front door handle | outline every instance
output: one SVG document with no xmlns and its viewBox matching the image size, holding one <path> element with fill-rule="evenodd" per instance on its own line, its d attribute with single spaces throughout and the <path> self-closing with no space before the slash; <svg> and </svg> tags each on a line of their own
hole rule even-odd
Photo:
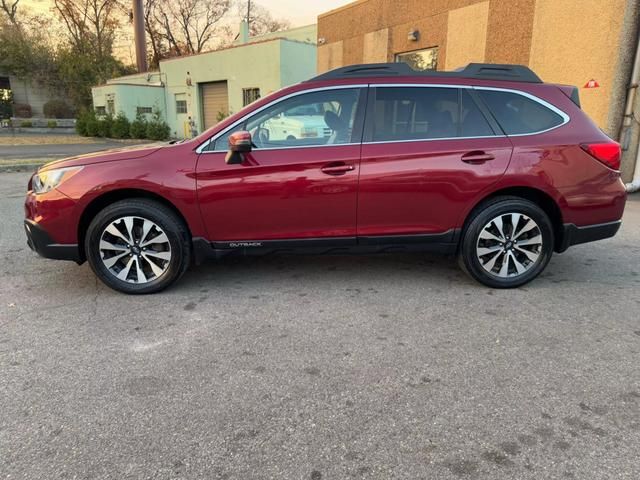
<svg viewBox="0 0 640 480">
<path fill-rule="evenodd" d="M 494 155 L 487 153 L 483 151 L 473 151 L 465 154 L 460 158 L 463 162 L 475 165 L 484 163 L 495 159 Z"/>
<path fill-rule="evenodd" d="M 335 175 L 333 176 L 343 175 L 346 173 L 355 169 L 356 168 L 352 165 L 345 164 L 340 162 L 341 163 L 336 163 L 327 165 L 321 168 L 322 172 L 328 175 Z"/>
</svg>

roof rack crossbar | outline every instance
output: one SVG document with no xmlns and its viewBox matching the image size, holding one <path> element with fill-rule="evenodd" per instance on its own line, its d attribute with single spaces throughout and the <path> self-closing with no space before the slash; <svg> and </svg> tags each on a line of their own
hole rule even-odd
<svg viewBox="0 0 640 480">
<path fill-rule="evenodd" d="M 452 72 L 430 71 L 417 71 L 413 69 L 406 63 L 379 63 L 377 64 L 365 64 L 342 67 L 319 75 L 309 80 L 310 81 L 343 79 L 365 77 L 411 76 L 422 77 L 432 77 L 459 78 L 534 83 L 543 83 L 541 79 L 528 67 L 521 65 L 470 63 L 465 67 Z"/>
</svg>

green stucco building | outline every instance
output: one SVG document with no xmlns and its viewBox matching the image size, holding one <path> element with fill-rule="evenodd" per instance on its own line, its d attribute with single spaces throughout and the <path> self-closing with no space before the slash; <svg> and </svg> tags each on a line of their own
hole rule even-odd
<svg viewBox="0 0 640 480">
<path fill-rule="evenodd" d="M 122 111 L 131 121 L 139 114 L 150 115 L 157 110 L 170 126 L 173 137 L 183 138 L 191 136 L 190 118 L 199 132 L 217 123 L 220 119 L 238 111 L 249 103 L 278 89 L 307 79 L 315 75 L 317 62 L 316 53 L 317 30 L 315 24 L 256 37 L 248 37 L 246 26 L 243 22 L 238 40 L 230 47 L 215 51 L 160 61 L 159 71 L 149 72 L 111 79 L 104 85 L 93 87 L 92 91 L 94 107 L 98 113 L 110 113 L 115 115 Z"/>
</svg>

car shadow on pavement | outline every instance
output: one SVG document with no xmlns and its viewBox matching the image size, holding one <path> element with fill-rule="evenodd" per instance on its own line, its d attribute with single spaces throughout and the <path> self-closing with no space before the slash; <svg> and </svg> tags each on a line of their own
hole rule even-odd
<svg viewBox="0 0 640 480">
<path fill-rule="evenodd" d="M 358 288 L 366 287 L 370 284 L 382 285 L 387 284 L 408 283 L 426 288 L 470 288 L 484 291 L 493 290 L 477 283 L 459 269 L 456 258 L 452 256 L 401 254 L 387 254 L 364 256 L 316 256 L 290 255 L 259 257 L 229 257 L 191 267 L 175 288 L 187 291 L 191 288 L 213 282 L 218 290 L 225 285 L 235 289 L 239 285 L 275 289 L 279 283 L 304 282 L 306 287 L 313 288 L 314 281 L 321 287 L 330 284 L 352 285 Z M 619 257 L 611 254 L 606 241 L 598 245 L 577 246 L 567 253 L 554 255 L 546 271 L 532 283 L 518 289 L 523 291 L 558 287 L 562 283 L 578 284 L 587 282 L 614 285 L 632 282 L 640 283 L 640 267 L 628 264 L 615 265 Z M 640 247 L 628 244 L 627 248 L 640 256 Z M 607 268 L 598 268 L 606 262 Z"/>
<path fill-rule="evenodd" d="M 365 284 L 370 280 L 375 281 L 386 280 L 390 282 L 399 281 L 407 281 L 423 283 L 445 284 L 454 282 L 459 284 L 478 285 L 470 279 L 459 269 L 455 258 L 450 256 L 394 254 L 357 256 L 348 255 L 336 256 L 281 255 L 260 257 L 230 257 L 210 261 L 198 266 L 192 266 L 179 283 L 186 288 L 193 284 L 214 280 L 232 282 L 242 279 L 244 283 L 269 284 L 273 286 L 273 282 L 286 282 L 292 280 L 300 282 L 342 282 L 347 280 L 356 286 Z"/>
</svg>

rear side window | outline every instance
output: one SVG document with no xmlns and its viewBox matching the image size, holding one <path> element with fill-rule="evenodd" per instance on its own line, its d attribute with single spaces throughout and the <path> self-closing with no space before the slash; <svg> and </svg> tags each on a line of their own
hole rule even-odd
<svg viewBox="0 0 640 480">
<path fill-rule="evenodd" d="M 456 88 L 418 87 L 378 87 L 376 91 L 375 109 L 372 121 L 373 125 L 372 141 L 376 142 L 386 141 L 425 140 L 477 136 L 490 136 L 494 133 L 484 116 L 468 93 Z"/>
<path fill-rule="evenodd" d="M 519 94 L 501 91 L 477 90 L 478 94 L 488 107 L 504 131 L 507 135 L 530 134 L 545 131 L 563 124 L 564 120 L 562 116 L 538 102 Z"/>
<path fill-rule="evenodd" d="M 469 93 L 465 89 L 461 89 L 461 96 L 460 122 L 461 136 L 464 137 L 470 137 L 491 136 L 495 134 L 487 122 L 484 116 Z"/>
</svg>

